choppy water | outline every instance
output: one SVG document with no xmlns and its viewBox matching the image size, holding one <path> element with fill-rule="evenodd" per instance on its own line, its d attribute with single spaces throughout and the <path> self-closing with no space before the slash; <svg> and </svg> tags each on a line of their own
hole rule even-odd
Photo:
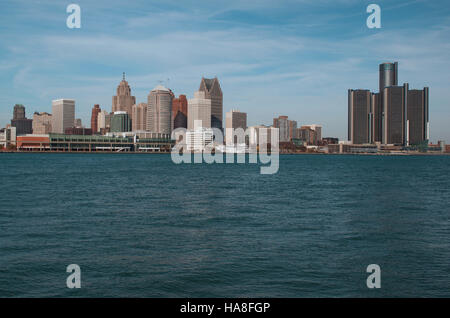
<svg viewBox="0 0 450 318">
<path fill-rule="evenodd" d="M 275 175 L 260 175 L 257 165 L 174 165 L 167 155 L 98 154 L 0 154 L 0 297 L 66 297 L 70 296 L 105 297 L 341 297 L 450 296 L 450 156 L 281 156 L 280 171 Z M 66 266 L 74 263 L 81 266 L 82 288 L 78 290 L 66 288 Z M 366 286 L 366 266 L 373 263 L 381 265 L 381 289 L 369 290 Z"/>
</svg>

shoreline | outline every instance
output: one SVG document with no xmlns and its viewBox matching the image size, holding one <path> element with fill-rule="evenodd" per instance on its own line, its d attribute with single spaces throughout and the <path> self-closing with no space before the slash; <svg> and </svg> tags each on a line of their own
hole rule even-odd
<svg viewBox="0 0 450 318">
<path fill-rule="evenodd" d="M 0 154 L 13 154 L 11 153 L 20 154 L 131 154 L 154 155 L 160 155 L 171 154 L 171 152 L 129 152 L 97 151 L 91 151 L 93 152 L 85 151 L 0 151 Z M 307 152 L 300 152 L 296 153 L 279 153 L 279 155 L 345 155 L 368 156 L 450 156 L 450 153 L 433 153 L 435 152 L 427 153 L 414 152 L 404 153 L 329 153 Z M 227 153 L 221 153 L 224 155 Z M 248 155 L 248 153 L 245 154 Z"/>
</svg>

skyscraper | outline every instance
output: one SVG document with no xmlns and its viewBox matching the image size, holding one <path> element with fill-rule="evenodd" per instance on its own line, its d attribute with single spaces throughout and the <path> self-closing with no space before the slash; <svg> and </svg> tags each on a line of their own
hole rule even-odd
<svg viewBox="0 0 450 318">
<path fill-rule="evenodd" d="M 348 139 L 351 143 L 356 144 L 363 144 L 371 142 L 371 93 L 369 90 L 365 90 L 361 89 L 355 90 L 350 89 L 348 92 Z"/>
<path fill-rule="evenodd" d="M 32 132 L 32 120 L 26 118 L 25 110 L 24 106 L 20 104 L 16 104 L 14 107 L 13 114 L 13 118 L 11 121 L 11 127 L 15 127 L 16 129 L 16 133 L 17 135 L 26 134 L 31 134 Z"/>
<path fill-rule="evenodd" d="M 145 103 L 140 103 L 137 105 L 133 105 L 132 110 L 132 131 L 145 131 L 147 126 L 146 124 L 147 122 L 147 104 Z"/>
<path fill-rule="evenodd" d="M 382 142 L 382 128 L 383 110 L 381 102 L 380 93 L 371 93 L 371 99 L 372 123 L 372 141 L 375 142 Z"/>
<path fill-rule="evenodd" d="M 102 110 L 100 109 L 100 105 L 97 104 L 96 103 L 92 109 L 91 121 L 91 125 L 92 133 L 94 134 L 98 132 L 98 115 Z"/>
<path fill-rule="evenodd" d="M 116 93 L 117 95 L 112 97 L 112 112 L 123 111 L 127 112 L 131 116 L 132 107 L 136 102 L 135 96 L 131 96 L 131 89 L 128 83 L 125 79 L 125 73 L 123 73 L 123 78 L 117 88 Z"/>
<path fill-rule="evenodd" d="M 238 110 L 232 110 L 226 113 L 225 130 L 225 141 L 226 145 L 234 145 L 238 143 L 237 137 L 234 131 L 239 128 L 243 128 L 244 133 L 247 128 L 247 113 L 241 112 Z M 246 141 L 244 140 L 241 142 L 243 143 Z"/>
<path fill-rule="evenodd" d="M 278 118 L 274 118 L 273 121 L 273 127 L 278 128 L 279 128 L 279 141 L 282 142 L 287 142 L 291 141 L 291 139 L 296 137 L 297 133 L 297 123 L 296 121 L 292 121 L 288 119 L 288 116 L 279 116 Z"/>
<path fill-rule="evenodd" d="M 159 85 L 153 89 L 148 96 L 147 121 L 147 131 L 166 134 L 171 134 L 172 128 L 172 101 L 174 96 L 171 90 L 161 85 Z"/>
<path fill-rule="evenodd" d="M 213 79 L 208 79 L 203 77 L 200 84 L 199 91 L 205 92 L 205 98 L 211 100 L 211 127 L 216 128 L 223 129 L 223 95 L 217 76 Z"/>
<path fill-rule="evenodd" d="M 191 130 L 195 128 L 195 121 L 201 121 L 201 127 L 206 128 L 211 128 L 211 99 L 206 98 L 206 95 L 204 91 L 198 91 L 194 93 L 194 98 L 188 100 L 188 129 Z"/>
<path fill-rule="evenodd" d="M 185 95 L 181 95 L 177 98 L 173 99 L 172 113 L 173 129 L 182 128 L 187 128 L 187 121 L 188 103 L 187 99 Z"/>
<path fill-rule="evenodd" d="M 45 112 L 35 112 L 33 116 L 33 120 L 32 125 L 33 134 L 48 134 L 53 131 L 52 130 L 52 115 Z"/>
<path fill-rule="evenodd" d="M 13 112 L 13 120 L 20 119 L 25 119 L 25 107 L 21 104 L 15 104 Z"/>
<path fill-rule="evenodd" d="M 113 113 L 111 114 L 104 110 L 102 110 L 98 115 L 98 128 L 97 132 L 104 134 L 107 132 L 109 132 L 111 123 L 111 118 Z"/>
<path fill-rule="evenodd" d="M 383 63 L 379 65 L 379 92 L 383 92 L 384 88 L 386 87 L 393 86 L 397 86 L 398 84 L 398 62 L 393 62 L 395 63 Z"/>
<path fill-rule="evenodd" d="M 124 111 L 117 111 L 112 115 L 111 122 L 111 127 L 110 131 L 113 132 L 128 132 L 132 129 L 130 116 Z"/>
<path fill-rule="evenodd" d="M 383 122 L 383 144 L 406 145 L 407 143 L 407 111 L 408 89 L 409 85 L 406 83 L 402 86 L 395 86 L 385 87 L 383 92 L 384 117 Z"/>
<path fill-rule="evenodd" d="M 75 118 L 75 100 L 71 99 L 61 99 L 57 100 L 52 100 L 52 132 L 57 133 L 63 134 L 67 128 L 70 128 L 74 126 Z"/>
<path fill-rule="evenodd" d="M 408 93 L 407 102 L 408 144 L 413 145 L 417 145 L 429 140 L 429 126 L 429 118 L 428 101 L 429 89 L 430 88 L 426 87 L 422 90 L 409 90 Z"/>
</svg>

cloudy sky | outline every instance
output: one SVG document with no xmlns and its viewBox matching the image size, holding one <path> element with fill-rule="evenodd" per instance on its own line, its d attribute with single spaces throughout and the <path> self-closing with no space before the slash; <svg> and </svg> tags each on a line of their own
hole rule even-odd
<svg viewBox="0 0 450 318">
<path fill-rule="evenodd" d="M 189 97 L 198 89 L 201 77 L 218 77 L 224 93 L 224 110 L 237 109 L 248 113 L 248 124 L 271 124 L 273 116 L 286 115 L 300 124 L 323 124 L 323 135 L 346 139 L 347 119 L 347 89 L 352 88 L 378 89 L 378 63 L 389 61 L 399 61 L 399 82 L 409 82 L 412 88 L 430 87 L 431 140 L 443 139 L 450 143 L 450 42 L 450 6 L 448 1 L 416 0 L 379 1 L 343 0 L 223 0 L 142 0 L 132 1 L 74 0 L 81 8 L 81 29 L 68 29 L 66 7 L 73 2 L 60 0 L 1 0 L 0 6 L 0 126 L 4 127 L 11 120 L 14 103 L 25 104 L 28 118 L 36 111 L 51 111 L 51 99 L 72 98 L 76 100 L 76 116 L 83 119 L 83 123 L 90 127 L 90 110 L 97 102 L 104 109 L 111 111 L 111 100 L 124 71 L 138 102 L 145 102 L 149 91 L 161 81 L 172 89 L 176 95 L 185 94 Z M 366 8 L 371 3 L 379 4 L 382 10 L 382 29 L 368 29 Z"/>
</svg>

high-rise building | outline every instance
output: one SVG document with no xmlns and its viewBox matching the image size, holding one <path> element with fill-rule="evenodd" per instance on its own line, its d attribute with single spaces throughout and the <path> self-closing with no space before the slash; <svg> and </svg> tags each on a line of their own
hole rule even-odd
<svg viewBox="0 0 450 318">
<path fill-rule="evenodd" d="M 300 128 L 303 128 L 308 129 L 313 131 L 314 132 L 313 134 L 309 133 L 309 136 L 313 136 L 310 139 L 310 144 L 314 145 L 318 145 L 319 143 L 322 139 L 322 127 L 321 125 L 313 124 L 311 125 L 305 125 Z"/>
<path fill-rule="evenodd" d="M 132 130 L 131 120 L 129 115 L 127 112 L 123 111 L 117 111 L 116 113 L 115 111 L 111 118 L 111 126 L 110 131 L 113 132 L 128 132 Z"/>
<path fill-rule="evenodd" d="M 379 92 L 383 92 L 384 88 L 386 87 L 393 86 L 397 86 L 398 84 L 398 62 L 393 62 L 395 63 L 383 63 L 379 65 Z"/>
<path fill-rule="evenodd" d="M 348 111 L 348 126 L 349 140 L 355 144 L 380 142 L 384 144 L 391 144 L 404 146 L 421 144 L 429 139 L 429 90 L 427 86 L 422 90 L 409 90 L 409 86 L 406 82 L 403 86 L 398 86 L 398 62 L 393 63 L 384 63 L 379 65 L 379 93 L 371 93 L 367 90 L 349 90 Z"/>
<path fill-rule="evenodd" d="M 98 115 L 98 128 L 97 133 L 105 134 L 105 133 L 110 131 L 111 119 L 111 118 L 113 114 L 112 112 L 111 114 L 104 110 L 102 110 Z"/>
<path fill-rule="evenodd" d="M 308 145 L 316 145 L 318 144 L 318 140 L 317 131 L 311 128 L 311 126 L 300 126 L 302 127 L 297 129 L 298 139 L 307 144 Z"/>
<path fill-rule="evenodd" d="M 199 90 L 205 92 L 205 98 L 211 100 L 211 127 L 216 128 L 223 129 L 223 95 L 217 76 L 213 79 L 209 79 L 202 77 Z"/>
<path fill-rule="evenodd" d="M 147 122 L 147 104 L 145 103 L 140 103 L 137 105 L 133 105 L 132 110 L 132 131 L 145 131 L 147 126 L 146 124 Z"/>
<path fill-rule="evenodd" d="M 97 104 L 96 103 L 92 109 L 91 120 L 91 125 L 92 133 L 94 134 L 98 132 L 98 115 L 101 111 L 101 109 L 99 105 Z"/>
<path fill-rule="evenodd" d="M 371 142 L 371 124 L 372 120 L 371 115 L 371 93 L 369 90 L 365 90 L 361 89 L 355 90 L 350 89 L 348 92 L 348 140 L 353 144 L 365 144 Z"/>
<path fill-rule="evenodd" d="M 206 93 L 203 91 L 198 91 L 194 93 L 194 98 L 188 100 L 188 129 L 190 130 L 194 129 L 194 125 L 196 121 L 201 121 L 201 127 L 206 128 L 211 128 L 211 118 L 212 120 L 211 112 L 211 108 L 212 100 L 206 97 Z"/>
<path fill-rule="evenodd" d="M 225 141 L 226 145 L 234 145 L 238 143 L 237 137 L 234 132 L 237 128 L 242 128 L 245 133 L 247 126 L 247 114 L 238 110 L 232 110 L 226 113 L 225 128 Z M 241 141 L 244 143 L 246 140 Z"/>
<path fill-rule="evenodd" d="M 16 128 L 16 134 L 18 135 L 27 134 L 31 134 L 32 132 L 32 121 L 31 119 L 27 119 L 25 115 L 25 108 L 24 106 L 20 104 L 16 104 L 14 107 L 13 114 L 13 118 L 11 121 L 11 126 Z"/>
<path fill-rule="evenodd" d="M 147 125 L 147 131 L 166 134 L 171 134 L 172 128 L 172 102 L 174 95 L 171 90 L 161 85 L 159 85 L 153 89 L 148 96 L 147 119 L 146 127 Z"/>
<path fill-rule="evenodd" d="M 52 115 L 46 112 L 35 112 L 33 116 L 33 120 L 32 125 L 33 134 L 39 135 L 42 134 L 48 134 L 52 132 Z"/>
<path fill-rule="evenodd" d="M 382 95 L 379 93 L 371 93 L 371 99 L 372 123 L 372 141 L 375 142 L 382 142 L 382 128 L 383 110 L 380 96 Z"/>
<path fill-rule="evenodd" d="M 406 145 L 407 143 L 407 111 L 408 85 L 406 82 L 403 86 L 395 86 L 385 87 L 383 92 L 384 117 L 383 122 L 383 144 Z"/>
<path fill-rule="evenodd" d="M 123 111 L 127 112 L 131 117 L 132 110 L 132 106 L 136 104 L 135 96 L 131 96 L 131 89 L 128 83 L 125 79 L 125 73 L 123 73 L 123 78 L 117 88 L 116 92 L 116 96 L 112 96 L 112 112 Z"/>
<path fill-rule="evenodd" d="M 429 116 L 428 103 L 429 89 L 430 88 L 426 87 L 422 90 L 409 90 L 408 93 L 407 102 L 408 144 L 411 145 L 417 145 L 429 140 Z"/>
<path fill-rule="evenodd" d="M 185 95 L 179 95 L 179 97 L 178 98 L 174 98 L 172 104 L 172 113 L 173 129 L 182 128 L 187 128 L 187 119 L 188 107 L 188 103 L 187 99 Z"/>
<path fill-rule="evenodd" d="M 26 118 L 25 113 L 25 107 L 21 104 L 15 104 L 13 112 L 13 120 L 21 119 L 25 119 Z"/>
<path fill-rule="evenodd" d="M 279 116 L 278 118 L 274 118 L 273 121 L 273 127 L 278 128 L 279 128 L 279 141 L 282 142 L 288 142 L 292 140 L 294 138 L 296 138 L 297 132 L 297 123 L 296 121 L 292 121 L 288 119 L 288 116 Z"/>
<path fill-rule="evenodd" d="M 57 133 L 64 134 L 66 129 L 74 126 L 75 120 L 75 100 L 71 99 L 59 99 L 52 101 L 52 132 Z"/>
</svg>

